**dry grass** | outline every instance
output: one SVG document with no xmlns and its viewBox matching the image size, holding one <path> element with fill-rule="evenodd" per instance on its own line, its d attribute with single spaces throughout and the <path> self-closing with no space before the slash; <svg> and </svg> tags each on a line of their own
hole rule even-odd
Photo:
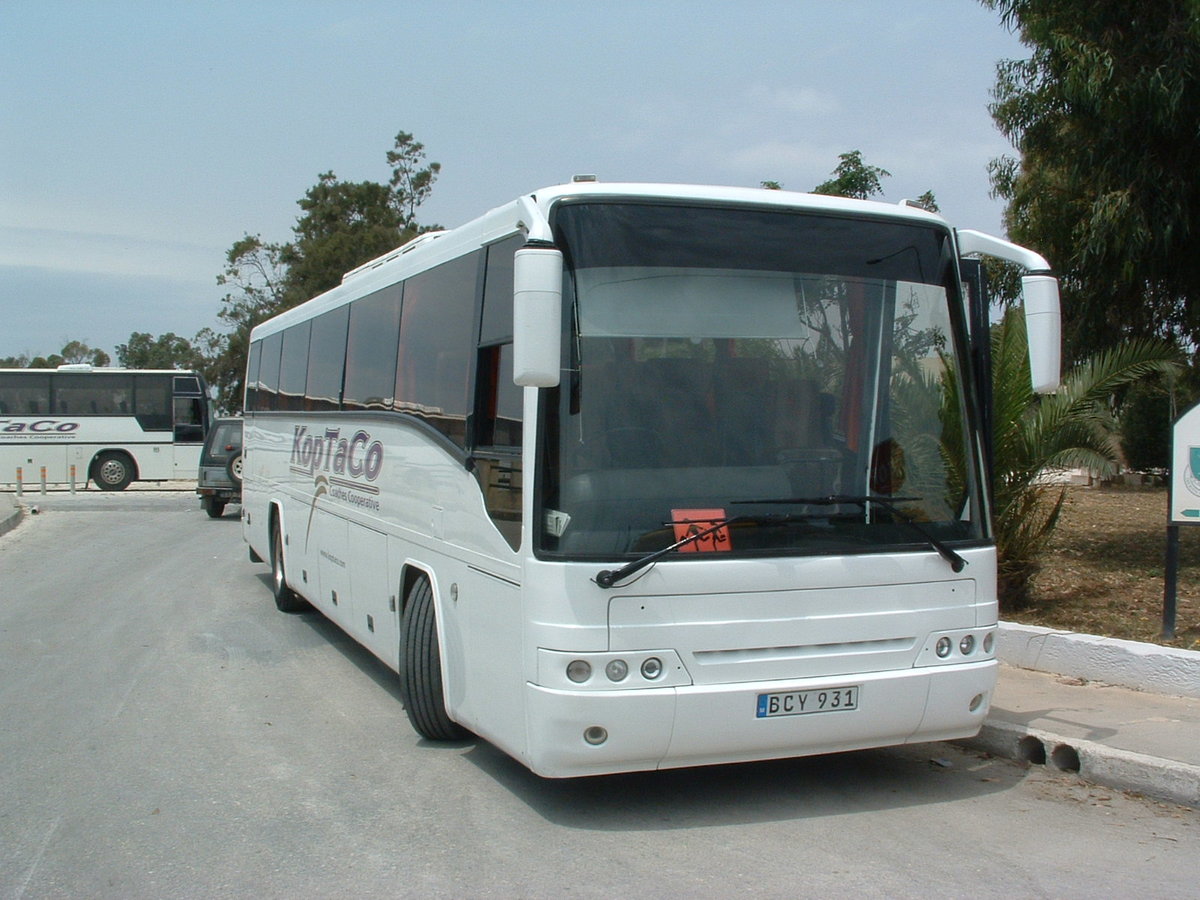
<svg viewBox="0 0 1200 900">
<path fill-rule="evenodd" d="M 1200 528 L 1181 527 L 1175 640 L 1161 639 L 1166 545 L 1167 493 L 1164 488 L 1106 487 L 1069 487 L 1063 512 L 1032 585 L 1031 605 L 1025 611 L 1004 613 L 1004 618 L 1022 623 L 1200 650 Z"/>
</svg>

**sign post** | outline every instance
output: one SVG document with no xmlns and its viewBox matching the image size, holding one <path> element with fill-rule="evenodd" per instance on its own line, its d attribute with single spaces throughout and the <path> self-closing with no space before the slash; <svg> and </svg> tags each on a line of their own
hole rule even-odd
<svg viewBox="0 0 1200 900">
<path fill-rule="evenodd" d="M 1172 428 L 1171 462 L 1169 482 L 1166 564 L 1164 583 L 1163 627 L 1162 631 L 1164 638 L 1171 639 L 1175 636 L 1179 555 L 1179 526 L 1184 525 L 1200 525 L 1200 404 L 1194 404 L 1178 418 Z"/>
</svg>

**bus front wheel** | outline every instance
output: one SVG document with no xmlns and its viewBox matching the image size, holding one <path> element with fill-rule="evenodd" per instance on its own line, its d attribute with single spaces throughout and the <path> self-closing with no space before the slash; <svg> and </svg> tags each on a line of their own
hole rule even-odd
<svg viewBox="0 0 1200 900">
<path fill-rule="evenodd" d="M 108 451 L 97 456 L 92 466 L 92 477 L 98 488 L 108 491 L 122 491 L 133 481 L 134 471 L 132 460 L 123 453 Z"/>
<path fill-rule="evenodd" d="M 284 564 L 282 529 L 278 524 L 273 529 L 271 550 L 272 590 L 277 607 L 281 612 L 294 613 L 303 611 L 307 606 L 306 602 L 288 586 Z"/>
<path fill-rule="evenodd" d="M 445 705 L 433 594 L 429 580 L 423 575 L 415 580 L 409 590 L 401 622 L 400 685 L 402 698 L 411 724 L 416 732 L 428 740 L 447 741 L 460 740 L 468 736 L 468 732 L 450 719 Z"/>
</svg>

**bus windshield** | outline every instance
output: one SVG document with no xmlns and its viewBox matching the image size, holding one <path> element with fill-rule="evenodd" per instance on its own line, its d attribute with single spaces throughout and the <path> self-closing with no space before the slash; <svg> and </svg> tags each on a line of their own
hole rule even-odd
<svg viewBox="0 0 1200 900">
<path fill-rule="evenodd" d="M 811 212 L 619 202 L 581 202 L 559 206 L 553 225 L 567 265 L 565 369 L 561 385 L 547 392 L 540 443 L 540 554 L 564 559 L 631 557 L 669 547 L 697 529 L 710 532 L 679 547 L 681 553 L 787 554 L 876 552 L 944 542 L 979 541 L 987 537 L 980 493 L 977 446 L 966 413 L 962 308 L 950 235 L 940 223 L 886 221 Z M 729 528 L 710 528 L 728 518 Z"/>
</svg>

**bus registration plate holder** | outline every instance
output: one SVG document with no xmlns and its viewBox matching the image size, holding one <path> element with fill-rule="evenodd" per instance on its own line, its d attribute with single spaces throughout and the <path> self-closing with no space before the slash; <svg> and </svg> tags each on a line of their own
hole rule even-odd
<svg viewBox="0 0 1200 900">
<path fill-rule="evenodd" d="M 763 718 L 845 711 L 854 711 L 858 709 L 860 685 L 852 685 L 835 688 L 825 688 L 757 695 L 756 718 Z"/>
</svg>

